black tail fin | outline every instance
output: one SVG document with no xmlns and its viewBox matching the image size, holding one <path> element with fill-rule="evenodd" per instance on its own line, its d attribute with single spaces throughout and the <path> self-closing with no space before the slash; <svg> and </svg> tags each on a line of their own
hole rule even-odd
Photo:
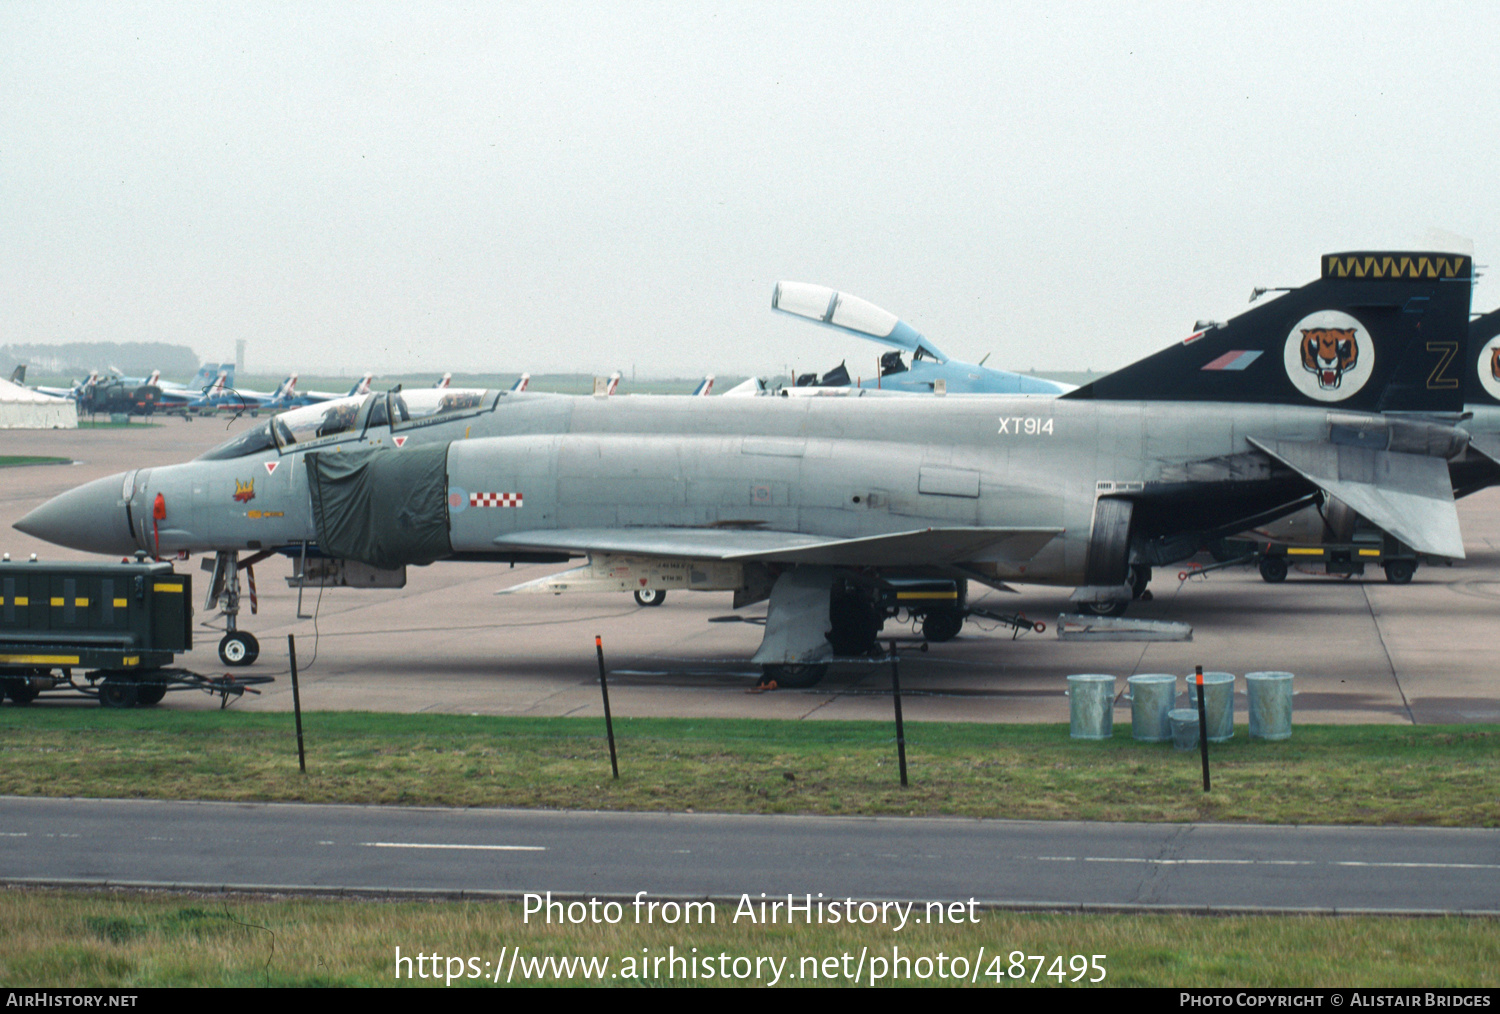
<svg viewBox="0 0 1500 1014">
<path fill-rule="evenodd" d="M 24 386 L 27 364 L 21 364 L 16 367 L 11 376 L 10 381 L 15 384 Z"/>
<path fill-rule="evenodd" d="M 1199 331 L 1181 342 L 1062 397 L 1084 399 L 1246 402 L 1326 406 L 1358 411 L 1461 412 L 1464 399 L 1463 366 L 1472 278 L 1472 259 L 1466 255 L 1400 252 L 1331 254 L 1323 256 L 1321 278 L 1221 324 Z"/>
<path fill-rule="evenodd" d="M 1467 352 L 1464 366 L 1465 388 L 1465 401 L 1467 405 L 1489 406 L 1500 405 L 1500 310 L 1494 310 L 1469 322 Z"/>
</svg>

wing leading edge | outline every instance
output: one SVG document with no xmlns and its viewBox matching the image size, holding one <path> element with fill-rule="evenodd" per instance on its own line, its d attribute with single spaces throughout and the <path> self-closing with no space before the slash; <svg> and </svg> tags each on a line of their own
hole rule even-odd
<svg viewBox="0 0 1500 1014">
<path fill-rule="evenodd" d="M 928 528 L 850 539 L 765 530 L 658 527 L 611 529 L 569 529 L 512 533 L 493 540 L 502 549 L 624 554 L 666 558 L 840 566 L 915 566 L 969 562 L 1025 562 L 1064 530 L 1060 528 L 1002 528 L 980 527 Z"/>
</svg>

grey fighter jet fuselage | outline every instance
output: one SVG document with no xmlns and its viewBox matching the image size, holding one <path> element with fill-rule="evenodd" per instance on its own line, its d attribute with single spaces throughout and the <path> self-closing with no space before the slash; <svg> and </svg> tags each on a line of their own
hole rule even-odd
<svg viewBox="0 0 1500 1014">
<path fill-rule="evenodd" d="M 1462 401 L 1440 374 L 1466 321 L 1471 272 L 1468 259 L 1412 255 L 1329 255 L 1320 280 L 1062 398 L 1004 397 L 799 399 L 609 398 L 430 389 L 345 399 L 287 413 L 186 464 L 122 473 L 66 493 L 28 515 L 16 527 L 54 542 L 101 553 L 254 552 L 314 543 L 321 554 L 388 570 L 443 559 L 536 560 L 605 555 L 700 565 L 713 587 L 735 589 L 737 605 L 770 597 L 767 631 L 756 660 L 772 668 L 826 662 L 834 644 L 866 646 L 880 627 L 858 603 L 845 609 L 839 596 L 902 573 L 1082 587 L 1084 601 L 1127 597 L 1129 568 L 1179 560 L 1204 544 L 1336 494 L 1424 553 L 1461 558 L 1463 547 L 1448 479 L 1448 461 L 1464 452 L 1466 436 L 1452 425 Z M 1361 257 L 1375 264 L 1373 277 L 1349 276 Z"/>
</svg>

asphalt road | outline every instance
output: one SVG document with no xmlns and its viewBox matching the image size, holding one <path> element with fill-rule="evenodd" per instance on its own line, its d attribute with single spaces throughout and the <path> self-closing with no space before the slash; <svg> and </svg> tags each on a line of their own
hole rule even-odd
<svg viewBox="0 0 1500 1014">
<path fill-rule="evenodd" d="M 188 887 L 488 896 L 550 891 L 565 896 L 738 899 L 785 898 L 975 902 L 987 905 L 1071 909 L 1148 909 L 1500 913 L 1500 830 L 1196 825 L 574 812 L 0 797 L 0 878 L 13 882 Z"/>
</svg>

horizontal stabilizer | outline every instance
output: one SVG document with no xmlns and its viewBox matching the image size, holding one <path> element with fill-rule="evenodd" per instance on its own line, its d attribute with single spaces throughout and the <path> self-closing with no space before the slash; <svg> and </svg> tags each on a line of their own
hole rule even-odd
<svg viewBox="0 0 1500 1014">
<path fill-rule="evenodd" d="M 1465 554 L 1447 463 L 1443 458 L 1327 443 L 1263 442 L 1250 437 L 1251 443 L 1339 500 L 1344 501 L 1359 514 L 1419 552 L 1448 558 L 1463 559 Z"/>
<path fill-rule="evenodd" d="M 838 566 L 914 566 L 968 562 L 1025 562 L 1063 530 L 1058 528 L 931 528 L 853 539 L 845 539 L 776 531 L 717 528 L 642 527 L 617 529 L 572 529 L 512 533 L 495 539 L 495 545 L 500 548 L 588 553 L 605 552 L 645 556 L 745 562 L 768 562 Z"/>
<path fill-rule="evenodd" d="M 1500 464 L 1500 435 L 1492 433 L 1471 433 L 1468 446 L 1495 463 Z"/>
</svg>

